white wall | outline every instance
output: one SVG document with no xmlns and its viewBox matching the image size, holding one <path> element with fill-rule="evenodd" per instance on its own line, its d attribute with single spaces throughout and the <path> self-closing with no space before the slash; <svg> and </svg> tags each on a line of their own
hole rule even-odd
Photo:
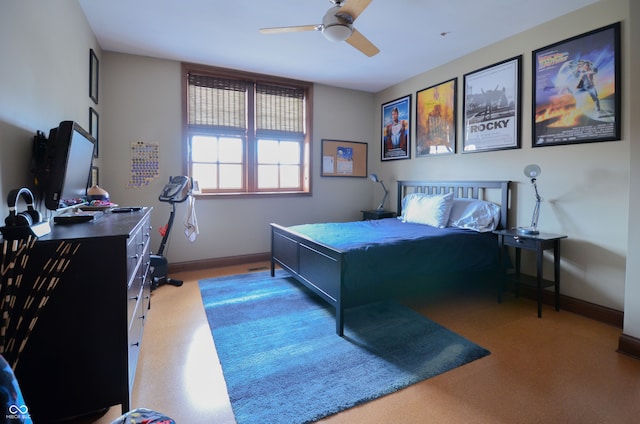
<svg viewBox="0 0 640 424">
<path fill-rule="evenodd" d="M 320 177 L 320 147 L 322 138 L 369 142 L 374 119 L 370 112 L 373 94 L 315 85 L 313 92 L 313 137 L 312 196 L 248 198 L 227 197 L 223 198 L 197 198 L 196 206 L 200 235 L 192 245 L 182 233 L 187 204 L 179 204 L 166 256 L 172 263 L 266 252 L 270 250 L 270 221 L 286 225 L 319 221 L 360 219 L 359 210 L 369 207 L 374 186 L 367 178 L 352 178 Z M 182 161 L 183 147 L 181 119 L 181 70 L 178 62 L 114 53 L 106 53 L 102 55 L 103 73 L 101 156 L 100 185 L 108 190 L 113 201 L 123 205 L 151 205 L 155 208 L 152 217 L 153 227 L 160 228 L 167 222 L 171 206 L 156 199 L 171 175 L 183 175 Z M 147 187 L 128 189 L 131 143 L 137 141 L 156 143 L 160 145 L 160 176 Z M 160 235 L 154 232 L 153 247 L 160 245 Z"/>
<path fill-rule="evenodd" d="M 531 148 L 531 109 L 532 51 L 553 43 L 622 20 L 623 31 L 622 56 L 624 65 L 622 87 L 629 87 L 631 73 L 624 59 L 630 55 L 631 43 L 626 42 L 629 24 L 629 2 L 625 0 L 603 0 L 595 4 L 493 45 L 378 93 L 373 104 L 378 105 L 408 94 L 415 96 L 416 91 L 458 76 L 459 113 L 463 105 L 462 90 L 464 74 L 521 54 L 523 58 L 522 123 L 522 149 L 464 154 L 376 163 L 373 170 L 389 181 L 400 179 L 501 179 L 514 181 L 515 190 L 511 218 L 511 226 L 526 226 L 530 224 L 534 200 L 533 189 L 522 171 L 527 164 L 536 163 L 543 169 L 537 182 L 543 199 L 539 223 L 541 231 L 568 235 L 568 239 L 562 242 L 562 293 L 577 298 L 620 310 L 624 305 L 625 260 L 627 248 L 629 181 L 630 122 L 632 118 L 628 107 L 632 96 L 623 89 L 623 137 L 621 141 Z M 549 278 L 552 271 L 551 263 L 547 259 L 545 273 Z M 380 112 L 375 109 L 376 125 L 380 129 Z M 458 133 L 461 138 L 463 118 L 459 118 Z"/>
</svg>

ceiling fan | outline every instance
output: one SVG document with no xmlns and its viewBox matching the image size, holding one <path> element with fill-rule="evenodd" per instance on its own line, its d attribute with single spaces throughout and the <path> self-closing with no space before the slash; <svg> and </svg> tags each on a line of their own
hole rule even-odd
<svg viewBox="0 0 640 424">
<path fill-rule="evenodd" d="M 265 28 L 260 29 L 260 33 L 267 34 L 289 32 L 312 31 L 310 30 L 321 31 L 326 38 L 331 41 L 345 41 L 366 55 L 371 57 L 379 53 L 379 49 L 358 31 L 354 28 L 353 23 L 357 18 L 371 2 L 373 0 L 329 0 L 333 5 L 325 14 L 321 24 L 296 26 Z"/>
</svg>

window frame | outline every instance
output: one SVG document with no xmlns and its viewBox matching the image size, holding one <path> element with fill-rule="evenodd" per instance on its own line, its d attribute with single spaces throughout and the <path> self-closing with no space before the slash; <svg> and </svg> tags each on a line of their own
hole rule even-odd
<svg viewBox="0 0 640 424">
<path fill-rule="evenodd" d="M 188 74 L 193 73 L 214 77 L 233 79 L 240 79 L 255 84 L 267 84 L 280 85 L 304 89 L 305 93 L 304 139 L 301 144 L 301 190 L 283 189 L 258 189 L 257 174 L 258 165 L 257 158 L 257 142 L 259 138 L 255 133 L 255 108 L 254 99 L 250 96 L 247 121 L 249 129 L 254 134 L 246 134 L 245 155 L 245 174 L 243 186 L 247 186 L 242 191 L 232 190 L 199 192 L 194 194 L 198 197 L 208 198 L 229 196 L 236 197 L 289 196 L 311 195 L 312 181 L 312 146 L 313 84 L 308 82 L 223 68 L 187 63 L 182 63 L 181 83 L 182 87 L 182 130 L 183 162 L 182 166 L 184 174 L 191 176 L 190 141 L 191 135 L 207 135 L 205 129 L 197 127 L 191 130 L 188 120 L 188 95 L 189 89 Z M 280 140 L 284 138 L 273 137 Z"/>
</svg>

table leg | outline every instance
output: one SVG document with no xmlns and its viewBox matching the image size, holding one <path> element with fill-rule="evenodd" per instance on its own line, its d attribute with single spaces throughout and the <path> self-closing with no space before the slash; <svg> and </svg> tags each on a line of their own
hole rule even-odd
<svg viewBox="0 0 640 424">
<path fill-rule="evenodd" d="M 554 244 L 554 272 L 555 294 L 555 307 L 556 311 L 560 311 L 560 241 L 556 240 Z"/>
<path fill-rule="evenodd" d="M 515 274 L 517 277 L 515 287 L 515 293 L 516 297 L 519 297 L 520 285 L 519 279 L 521 278 L 521 248 L 517 247 L 515 249 Z"/>
<path fill-rule="evenodd" d="M 542 312 L 542 290 L 543 268 L 543 250 L 539 247 L 536 253 L 536 262 L 537 284 L 537 297 L 538 317 L 541 318 Z"/>
<path fill-rule="evenodd" d="M 498 235 L 499 258 L 498 279 L 498 303 L 502 303 L 502 296 L 505 289 L 506 283 L 506 271 L 504 267 L 505 265 L 505 259 L 504 236 Z"/>
</svg>

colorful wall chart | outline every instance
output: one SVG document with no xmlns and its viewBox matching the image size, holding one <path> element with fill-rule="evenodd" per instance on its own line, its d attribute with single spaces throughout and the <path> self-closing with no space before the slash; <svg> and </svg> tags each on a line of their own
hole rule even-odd
<svg viewBox="0 0 640 424">
<path fill-rule="evenodd" d="M 128 184 L 128 188 L 135 188 L 149 185 L 151 181 L 158 177 L 159 173 L 159 145 L 139 141 L 131 143 L 131 171 L 130 180 Z"/>
</svg>

